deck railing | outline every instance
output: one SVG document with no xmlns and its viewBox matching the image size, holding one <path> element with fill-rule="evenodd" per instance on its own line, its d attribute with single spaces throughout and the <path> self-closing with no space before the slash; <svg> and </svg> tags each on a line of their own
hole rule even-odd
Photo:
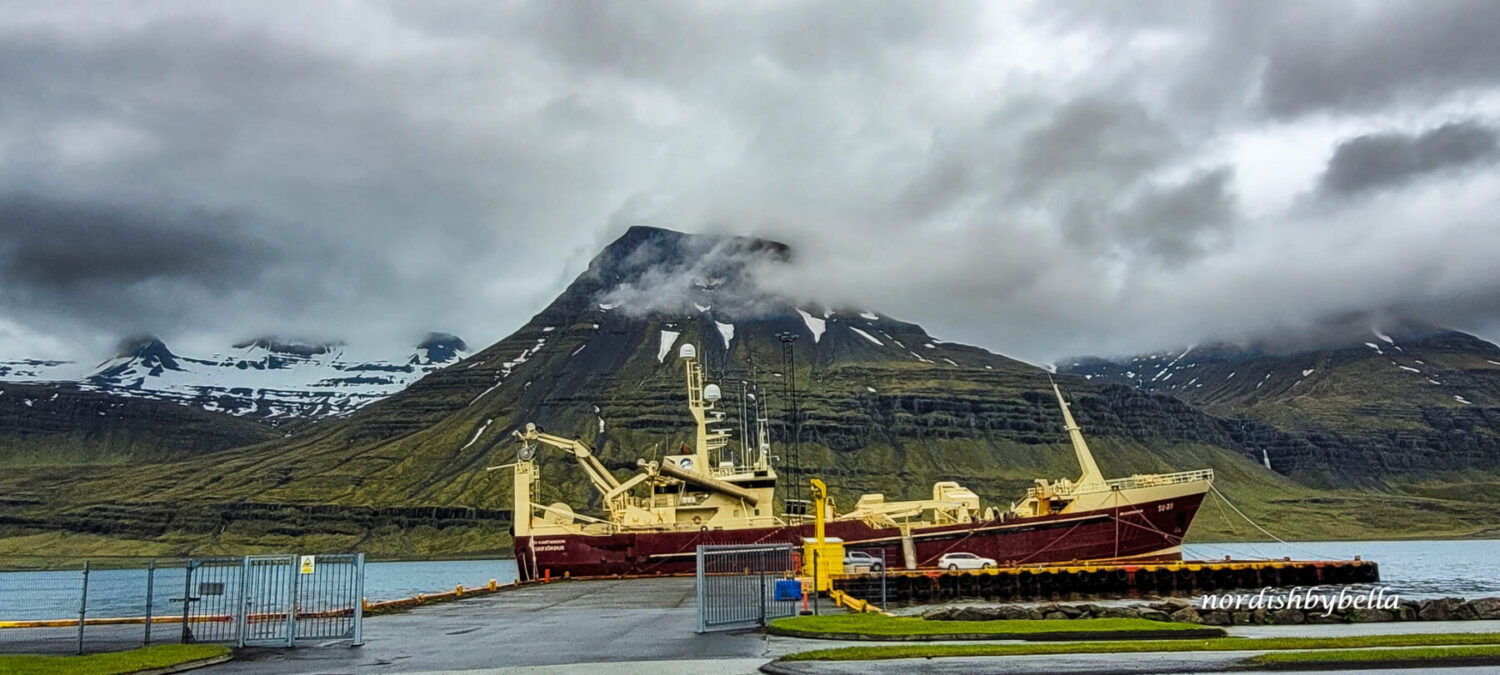
<svg viewBox="0 0 1500 675">
<path fill-rule="evenodd" d="M 1203 481 L 1213 481 L 1214 472 L 1211 468 L 1191 471 L 1162 474 L 1133 475 L 1129 477 L 1105 481 L 1102 485 L 1073 485 L 1070 489 L 1060 490 L 1054 486 L 1052 494 L 1056 496 L 1065 496 L 1160 486 Z M 1028 489 L 1028 496 L 1037 496 L 1037 488 Z"/>
</svg>

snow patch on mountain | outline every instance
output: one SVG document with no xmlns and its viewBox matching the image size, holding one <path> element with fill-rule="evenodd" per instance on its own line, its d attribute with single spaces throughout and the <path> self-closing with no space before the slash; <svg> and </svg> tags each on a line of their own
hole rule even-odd
<svg viewBox="0 0 1500 675">
<path fill-rule="evenodd" d="M 826 330 L 826 320 L 815 317 L 808 312 L 799 308 L 795 310 L 800 314 L 808 328 L 812 332 L 815 343 L 818 342 Z"/>
<path fill-rule="evenodd" d="M 524 350 L 514 359 L 503 362 L 500 369 L 496 374 L 494 384 L 470 401 L 469 406 L 473 405 L 504 384 L 517 366 L 523 364 L 542 349 L 546 342 L 546 338 L 538 338 L 533 346 Z"/>
<path fill-rule="evenodd" d="M 665 358 L 670 352 L 677 339 L 681 335 L 681 331 L 662 330 L 660 336 L 660 343 L 658 353 L 658 362 L 663 364 Z"/>
<path fill-rule="evenodd" d="M 856 327 L 850 326 L 850 329 L 864 338 L 878 346 L 885 346 L 882 342 L 868 333 Z"/>
<path fill-rule="evenodd" d="M 474 445 L 488 428 L 493 421 L 493 417 L 486 420 L 484 424 L 479 428 L 469 442 L 464 445 L 460 450 L 465 450 Z"/>
</svg>

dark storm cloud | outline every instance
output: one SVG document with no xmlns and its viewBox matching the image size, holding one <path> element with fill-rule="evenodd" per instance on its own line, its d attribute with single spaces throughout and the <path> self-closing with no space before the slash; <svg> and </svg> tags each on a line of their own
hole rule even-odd
<svg viewBox="0 0 1500 675">
<path fill-rule="evenodd" d="M 1343 195 L 1402 184 L 1428 174 L 1470 166 L 1496 157 L 1500 139 L 1495 129 L 1473 121 L 1451 123 L 1431 130 L 1415 134 L 1392 132 L 1360 136 L 1340 143 L 1335 150 L 1321 179 L 1319 187 L 1326 194 Z"/>
<path fill-rule="evenodd" d="M 1490 88 L 1500 82 L 1500 39 L 1500 12 L 1487 0 L 1454 0 L 1438 2 L 1405 2 L 1376 5 L 1366 3 L 1282 5 L 1303 21 L 1285 23 L 1272 41 L 1261 90 L 1265 106 L 1276 115 L 1293 115 L 1327 109 L 1369 110 L 1406 100 L 1417 100 L 1477 87 Z"/>
<path fill-rule="evenodd" d="M 1152 188 L 1128 208 L 1121 218 L 1121 228 L 1127 237 L 1137 240 L 1148 252 L 1164 261 L 1175 263 L 1204 254 L 1212 247 L 1222 247 L 1223 242 L 1216 241 L 1239 216 L 1230 185 L 1233 175 L 1232 168 L 1223 167 L 1193 175 L 1181 184 Z"/>
<path fill-rule="evenodd" d="M 1063 104 L 1045 125 L 1025 136 L 1015 172 L 1016 180 L 1015 194 L 1023 197 L 1056 186 L 1071 190 L 1079 184 L 1098 183 L 1102 187 L 1116 186 L 1129 177 L 1142 175 L 1164 162 L 1178 150 L 1174 136 L 1160 120 L 1153 119 L 1137 102 L 1116 100 L 1100 96 L 1086 96 Z"/>
<path fill-rule="evenodd" d="M 64 298 L 82 286 L 126 286 L 158 278 L 209 288 L 219 288 L 251 282 L 277 254 L 269 246 L 246 236 L 243 226 L 234 216 L 224 213 L 182 211 L 125 204 L 87 203 L 51 199 L 29 195 L 0 195 L 0 272 L 9 293 L 36 294 L 55 299 Z"/>
</svg>

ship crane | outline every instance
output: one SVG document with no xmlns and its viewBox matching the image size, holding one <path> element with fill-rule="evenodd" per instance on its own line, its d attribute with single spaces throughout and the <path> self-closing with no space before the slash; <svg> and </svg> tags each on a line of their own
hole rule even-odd
<svg viewBox="0 0 1500 675">
<path fill-rule="evenodd" d="M 539 430 L 534 423 L 527 423 L 523 430 L 514 430 L 513 435 L 525 444 L 535 441 L 569 452 L 577 459 L 580 466 L 601 494 L 607 494 L 622 484 L 609 472 L 585 444 L 578 441 L 546 433 Z"/>
<path fill-rule="evenodd" d="M 523 430 L 514 430 L 513 435 L 523 443 L 520 459 L 524 462 L 529 462 L 535 454 L 530 443 L 539 442 L 572 454 L 602 497 L 602 502 L 613 518 L 623 514 L 629 490 L 656 475 L 653 466 L 623 482 L 617 480 L 597 458 L 587 445 L 579 441 L 546 433 L 539 430 L 534 423 L 527 423 Z"/>
</svg>

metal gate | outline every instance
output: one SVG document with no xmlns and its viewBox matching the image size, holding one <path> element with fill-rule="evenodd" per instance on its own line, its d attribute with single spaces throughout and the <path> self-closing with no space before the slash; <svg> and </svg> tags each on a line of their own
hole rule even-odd
<svg viewBox="0 0 1500 675">
<path fill-rule="evenodd" d="M 237 617 L 239 626 L 239 644 L 243 646 L 292 646 L 296 614 L 295 594 L 297 582 L 297 557 L 292 555 L 247 556 L 244 560 L 244 582 L 243 609 Z"/>
<path fill-rule="evenodd" d="M 295 593 L 297 610 L 295 617 L 295 628 L 292 632 L 294 640 L 351 640 L 354 645 L 362 645 L 362 605 L 364 573 L 363 554 L 333 554 L 313 556 L 314 567 L 311 573 L 306 572 L 305 559 L 299 562 Z"/>
<path fill-rule="evenodd" d="M 794 546 L 790 544 L 765 544 L 761 545 L 705 545 L 697 547 L 696 570 L 696 597 L 699 632 L 764 626 L 771 619 L 796 615 L 801 583 L 795 580 Z"/>
<path fill-rule="evenodd" d="M 183 642 L 203 642 L 238 643 L 240 633 L 238 620 L 242 604 L 244 560 L 240 558 L 189 559 L 185 569 L 183 595 L 171 601 L 183 603 L 181 638 Z"/>
<path fill-rule="evenodd" d="M 330 555 L 262 555 L 239 558 L 194 559 L 188 562 L 185 586 L 182 636 L 184 642 L 216 642 L 247 646 L 295 646 L 298 640 L 350 640 L 355 646 L 362 644 L 363 553 Z"/>
</svg>

